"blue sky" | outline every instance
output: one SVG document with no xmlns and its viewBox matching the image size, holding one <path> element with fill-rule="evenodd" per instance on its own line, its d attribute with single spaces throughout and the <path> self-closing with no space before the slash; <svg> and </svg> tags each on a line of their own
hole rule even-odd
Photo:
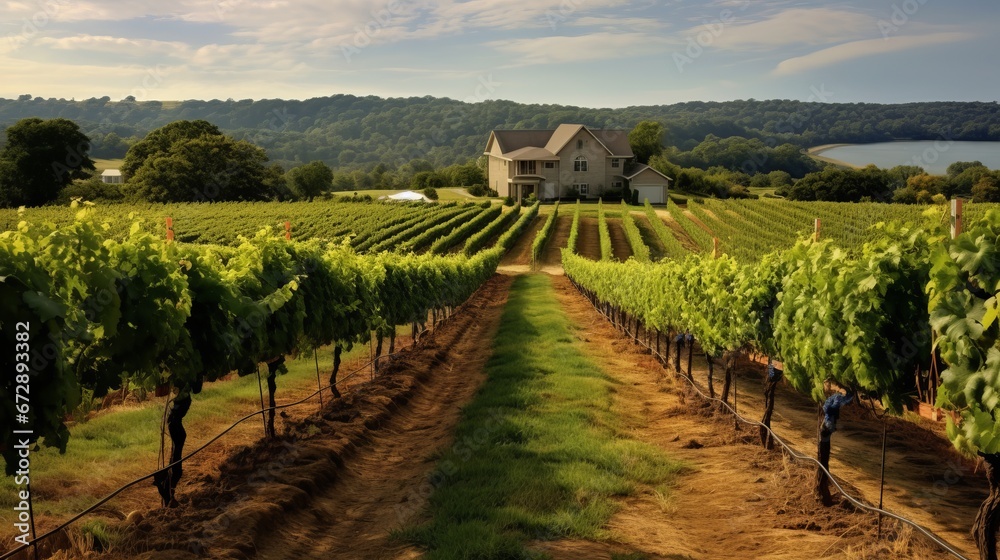
<svg viewBox="0 0 1000 560">
<path fill-rule="evenodd" d="M 469 101 L 494 99 L 604 107 L 741 99 L 794 99 L 838 102 L 989 101 L 1000 99 L 1000 33 L 1000 4 L 994 0 L 672 0 L 629 2 L 618 0 L 307 0 L 0 0 L 0 97 L 33 96 L 73 98 L 134 96 L 140 100 L 306 98 L 344 93 L 390 97 L 434 95 Z"/>
</svg>

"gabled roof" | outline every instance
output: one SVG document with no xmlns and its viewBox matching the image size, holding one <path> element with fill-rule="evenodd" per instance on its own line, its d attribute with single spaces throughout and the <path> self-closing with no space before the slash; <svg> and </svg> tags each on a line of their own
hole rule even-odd
<svg viewBox="0 0 1000 560">
<path fill-rule="evenodd" d="M 671 178 L 653 168 L 645 164 L 631 164 L 623 170 L 623 177 L 630 180 L 647 170 L 649 170 L 659 175 L 668 181 L 672 181 Z"/>
<path fill-rule="evenodd" d="M 544 147 L 553 133 L 553 130 L 494 130 L 491 134 L 491 141 L 495 139 L 504 155 L 526 147 Z M 491 149 L 489 142 L 487 148 L 487 152 Z"/>
<path fill-rule="evenodd" d="M 504 157 L 511 158 L 512 153 L 525 148 L 537 148 L 547 150 L 553 157 L 560 153 L 581 130 L 585 130 L 603 147 L 607 150 L 609 156 L 625 158 L 632 158 L 634 155 L 629 144 L 627 131 L 615 129 L 593 129 L 577 124 L 564 124 L 553 130 L 492 130 L 486 149 L 486 153 L 490 153 L 494 140 L 498 144 Z M 518 156 L 524 160 L 524 155 Z"/>
<path fill-rule="evenodd" d="M 546 149 L 555 154 L 559 153 L 584 127 L 583 125 L 562 124 L 552 134 L 545 146 Z"/>
<path fill-rule="evenodd" d="M 523 160 L 549 160 L 558 161 L 559 157 L 545 148 L 531 147 L 529 146 L 504 154 L 505 157 L 514 160 L 522 159 Z"/>
<path fill-rule="evenodd" d="M 113 177 L 117 176 L 118 177 L 122 176 L 121 170 L 117 169 L 107 169 L 102 172 L 101 177 Z"/>
</svg>

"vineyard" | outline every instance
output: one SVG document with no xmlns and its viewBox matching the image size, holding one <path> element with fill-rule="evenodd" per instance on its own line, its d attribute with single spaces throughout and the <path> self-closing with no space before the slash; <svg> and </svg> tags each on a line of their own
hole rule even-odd
<svg viewBox="0 0 1000 560">
<path fill-rule="evenodd" d="M 314 386 L 338 407 L 352 402 L 339 379 L 342 356 L 370 342 L 373 372 L 403 359 L 396 337 L 408 329 L 413 347 L 500 272 L 562 268 L 565 283 L 692 394 L 703 391 L 712 418 L 739 410 L 738 399 L 761 403 L 753 418 L 741 417 L 754 431 L 741 442 L 797 455 L 772 421 L 786 429 L 783 388 L 813 403 L 813 456 L 807 492 L 816 498 L 812 516 L 838 505 L 878 513 L 881 535 L 883 505 L 857 500 L 838 476 L 839 452 L 861 410 L 875 418 L 900 417 L 921 403 L 948 411 L 946 437 L 965 457 L 979 457 L 990 491 L 971 527 L 979 557 L 994 560 L 1000 514 L 1000 322 L 1000 209 L 984 204 L 967 205 L 960 234 L 951 238 L 947 208 L 876 204 L 800 203 L 766 199 L 670 202 L 664 207 L 600 203 L 506 208 L 486 203 L 415 205 L 348 201 L 34 209 L 0 215 L 0 330 L 8 347 L 22 344 L 30 363 L 0 354 L 3 367 L 16 373 L 0 387 L 0 399 L 15 401 L 15 385 L 31 381 L 32 441 L 65 451 L 72 432 L 66 423 L 93 399 L 124 389 L 170 394 L 163 410 L 164 456 L 151 476 L 164 509 L 182 507 L 181 484 L 187 467 L 185 418 L 208 382 L 258 375 L 265 440 L 277 440 L 281 431 L 280 383 L 289 363 L 322 350 L 333 354 L 333 368 Z M 427 507 L 463 530 L 431 524 L 406 527 L 399 538 L 431 553 L 459 531 L 473 531 L 477 541 L 491 537 L 445 501 L 465 502 L 461 481 L 506 459 L 501 454 L 471 468 L 454 449 L 447 460 L 457 465 Z M 504 544 L 497 557 L 518 553 L 521 541 L 576 537 L 602 540 L 595 528 L 612 521 L 610 505 L 606 513 L 579 512 L 591 525 L 557 516 L 514 524 L 523 536 Z M 529 444 L 533 435 L 568 426 L 544 427 L 529 415 L 492 427 L 488 417 L 499 413 L 483 404 L 481 426 L 455 429 L 484 430 L 520 458 L 540 452 Z M 546 326 L 511 332 L 509 310 L 494 318 L 510 347 L 570 343 L 569 329 L 546 339 Z M 625 487 L 664 483 L 685 469 L 642 447 L 633 460 L 658 474 L 615 482 Z M 965 556 L 920 523 L 903 518 L 900 527 L 929 537 L 934 554 Z M 506 357 L 476 366 L 520 379 L 504 360 L 537 359 L 536 353 L 505 349 Z M 20 437 L 8 430 L 0 441 L 8 476 L 16 472 Z M 506 412 L 536 402 L 507 388 L 487 400 Z M 532 378 L 529 385 L 547 396 L 564 390 L 570 403 L 580 392 Z M 536 281 L 515 282 L 516 302 L 534 301 L 524 290 L 548 290 Z M 573 367 L 589 373 L 588 354 L 562 347 Z M 0 425 L 13 426 L 20 422 L 18 408 L 0 409 Z M 762 371 L 760 386 L 745 387 L 748 371 Z M 547 325 L 528 308 L 518 322 Z M 593 451 L 611 464 L 617 452 Z M 560 368 L 543 360 L 526 369 Z M 432 360 L 444 360 L 448 350 L 442 347 Z M 531 306 L 551 305 L 551 294 Z M 959 456 L 938 458 L 943 468 Z M 551 412 L 575 418 L 585 412 Z"/>
</svg>

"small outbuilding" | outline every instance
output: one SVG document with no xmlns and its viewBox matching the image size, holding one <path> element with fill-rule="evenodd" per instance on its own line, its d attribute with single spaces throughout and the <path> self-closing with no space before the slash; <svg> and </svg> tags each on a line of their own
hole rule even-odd
<svg viewBox="0 0 1000 560">
<path fill-rule="evenodd" d="M 389 200 L 400 201 L 416 201 L 431 202 L 431 199 L 420 193 L 412 191 L 405 191 L 385 197 Z"/>
<path fill-rule="evenodd" d="M 668 196 L 670 178 L 650 166 L 643 164 L 631 164 L 626 167 L 624 176 L 630 189 L 638 193 L 638 201 L 641 205 L 646 199 L 652 204 L 666 204 Z"/>
<path fill-rule="evenodd" d="M 102 183 L 109 184 L 123 184 L 123 179 L 121 171 L 118 169 L 105 169 L 101 175 L 101 179 Z"/>
</svg>

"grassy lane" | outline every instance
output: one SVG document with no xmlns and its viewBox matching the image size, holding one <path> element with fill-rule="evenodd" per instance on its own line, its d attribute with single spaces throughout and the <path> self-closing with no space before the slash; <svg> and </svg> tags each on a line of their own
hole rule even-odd
<svg viewBox="0 0 1000 560">
<path fill-rule="evenodd" d="M 71 428 L 71 435 L 65 455 L 52 448 L 44 447 L 34 450 L 31 455 L 32 489 L 36 499 L 34 506 L 41 527 L 49 527 L 90 505 L 118 486 L 156 469 L 164 398 L 153 398 L 146 402 L 113 408 Z M 260 391 L 256 374 L 242 378 L 206 384 L 202 393 L 195 395 L 191 409 L 184 421 L 188 436 L 185 452 L 192 450 L 246 414 L 260 408 Z M 296 401 L 315 389 L 317 382 L 312 353 L 299 359 L 287 361 L 289 373 L 278 378 L 278 404 Z M 185 463 L 185 483 L 196 473 L 213 471 L 204 467 L 206 458 L 218 458 L 234 446 L 251 443 L 262 436 L 262 423 L 258 420 L 248 420 L 204 455 Z M 12 477 L 0 477 L 0 548 L 12 529 L 13 515 L 17 488 Z M 125 512 L 159 504 L 151 483 L 143 483 L 138 490 L 129 491 L 111 503 L 107 508 Z M 323 349 L 320 353 L 323 382 L 328 380 L 332 349 Z M 363 344 L 344 354 L 345 363 L 357 358 L 367 358 L 368 344 Z M 319 406 L 317 401 L 288 413 L 299 415 L 313 412 Z M 171 448 L 167 438 L 166 452 Z"/>
<path fill-rule="evenodd" d="M 631 495 L 646 485 L 664 492 L 683 466 L 652 446 L 626 437 L 613 403 L 617 383 L 585 356 L 557 299 L 548 275 L 527 275 L 514 282 L 486 370 L 489 378 L 474 401 L 464 410 L 455 445 L 442 456 L 433 480 L 436 490 L 429 500 L 430 514 L 425 523 L 402 530 L 399 536 L 428 550 L 427 558 L 507 558 L 531 556 L 524 548 L 526 541 L 572 537 L 599 540 L 611 537 L 603 528 L 617 508 L 616 498 Z"/>
</svg>

